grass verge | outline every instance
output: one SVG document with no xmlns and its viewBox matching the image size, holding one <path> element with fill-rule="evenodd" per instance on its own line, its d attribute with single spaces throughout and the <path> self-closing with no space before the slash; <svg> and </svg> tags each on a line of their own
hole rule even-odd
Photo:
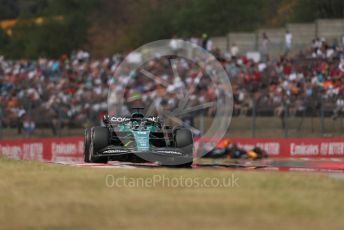
<svg viewBox="0 0 344 230">
<path fill-rule="evenodd" d="M 235 171 L 172 169 L 161 168 L 151 169 L 113 169 L 83 168 L 26 161 L 17 161 L 4 158 L 0 158 L 0 217 L 1 229 L 146 229 L 208 229 L 212 228 L 221 229 L 344 229 L 344 195 L 344 180 L 332 179 L 325 174 L 309 173 L 246 172 Z M 213 186 L 205 188 L 194 183 L 191 187 L 176 183 L 172 186 L 166 186 L 169 181 L 181 179 L 203 182 L 208 178 L 218 181 L 223 181 L 232 177 L 237 178 L 237 183 L 225 188 Z M 142 186 L 142 181 L 154 180 L 156 176 L 165 177 L 166 183 L 159 183 Z M 127 178 L 127 183 L 113 184 L 120 178 Z M 128 181 L 137 181 L 136 185 L 132 186 Z"/>
</svg>

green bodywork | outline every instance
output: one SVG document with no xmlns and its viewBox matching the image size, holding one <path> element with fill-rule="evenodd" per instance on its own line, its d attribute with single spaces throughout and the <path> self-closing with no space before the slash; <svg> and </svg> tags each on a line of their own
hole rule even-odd
<svg viewBox="0 0 344 230">
<path fill-rule="evenodd" d="M 148 151 L 150 148 L 149 140 L 150 132 L 156 132 L 158 129 L 158 125 L 153 122 L 150 123 L 145 125 L 144 127 L 140 127 L 141 122 L 139 118 L 137 121 L 132 121 L 123 123 L 118 125 L 118 128 L 120 132 L 128 132 L 132 133 L 133 136 L 135 141 L 137 151 Z M 134 143 L 131 142 L 133 141 L 129 141 L 124 145 L 127 147 Z"/>
</svg>

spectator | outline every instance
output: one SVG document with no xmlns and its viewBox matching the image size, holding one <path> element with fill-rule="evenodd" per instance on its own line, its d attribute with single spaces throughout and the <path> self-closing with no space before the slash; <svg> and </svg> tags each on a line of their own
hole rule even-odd
<svg viewBox="0 0 344 230">
<path fill-rule="evenodd" d="M 288 29 L 285 34 L 285 51 L 287 55 L 290 51 L 292 47 L 292 41 L 293 37 L 290 31 Z"/>
<path fill-rule="evenodd" d="M 194 37 L 192 37 L 191 36 L 190 41 L 193 45 L 195 47 L 199 45 L 199 41 L 198 38 Z"/>
<path fill-rule="evenodd" d="M 35 128 L 35 122 L 33 121 L 32 120 L 29 116 L 25 116 L 23 120 L 22 130 L 24 134 L 29 135 L 31 135 L 33 132 Z"/>
<path fill-rule="evenodd" d="M 235 44 L 237 43 L 233 43 L 230 50 L 231 56 L 231 57 L 235 57 L 234 58 L 238 56 L 239 52 L 239 47 Z"/>
<path fill-rule="evenodd" d="M 211 52 L 213 49 L 213 44 L 211 39 L 209 39 L 208 35 L 204 33 L 202 36 L 202 48 L 203 48 L 208 51 Z"/>
<path fill-rule="evenodd" d="M 269 52 L 268 49 L 269 44 L 270 40 L 266 33 L 264 32 L 263 31 L 262 38 L 262 45 L 261 50 L 262 56 L 263 61 L 267 61 L 268 59 Z"/>
</svg>

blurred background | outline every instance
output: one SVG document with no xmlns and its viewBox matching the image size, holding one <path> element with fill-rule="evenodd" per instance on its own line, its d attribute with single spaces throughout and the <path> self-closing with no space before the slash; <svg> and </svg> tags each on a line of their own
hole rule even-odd
<svg viewBox="0 0 344 230">
<path fill-rule="evenodd" d="M 80 135 L 85 127 L 100 123 L 101 118 L 107 111 L 109 87 L 116 93 L 111 94 L 109 100 L 116 104 L 121 93 L 146 105 L 153 103 L 158 107 L 163 106 L 172 109 L 177 106 L 179 98 L 174 92 L 182 88 L 195 98 L 195 105 L 213 101 L 213 93 L 207 86 L 207 81 L 198 80 L 199 68 L 183 61 L 176 62 L 180 79 L 170 79 L 170 89 L 163 89 L 147 80 L 141 80 L 139 73 L 129 72 L 119 78 L 115 78 L 115 70 L 127 54 L 145 43 L 161 39 L 172 39 L 170 50 L 178 52 L 178 39 L 184 39 L 209 51 L 219 60 L 230 77 L 235 102 L 232 121 L 227 137 L 306 137 L 343 136 L 344 129 L 344 1 L 340 0 L 180 0 L 139 0 L 135 1 L 109 0 L 0 0 L 0 138 L 60 136 Z M 211 123 L 214 112 L 211 107 L 185 118 L 203 132 Z M 152 60 L 148 65 L 153 69 L 158 67 L 161 77 L 166 75 L 167 79 L 174 74 L 165 62 Z M 146 58 L 144 53 L 137 53 L 131 58 L 133 63 Z M 140 79 L 141 85 L 127 84 L 132 79 Z M 188 59 L 194 60 L 191 52 Z"/>
</svg>

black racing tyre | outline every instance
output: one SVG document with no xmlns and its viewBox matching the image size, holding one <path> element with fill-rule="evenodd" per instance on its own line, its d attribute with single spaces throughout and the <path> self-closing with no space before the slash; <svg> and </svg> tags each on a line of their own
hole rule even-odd
<svg viewBox="0 0 344 230">
<path fill-rule="evenodd" d="M 90 146 L 91 136 L 90 128 L 86 128 L 84 132 L 84 162 L 90 163 L 88 162 L 90 162 L 90 158 L 89 156 L 90 152 L 89 150 Z"/>
<path fill-rule="evenodd" d="M 108 128 L 104 127 L 95 127 L 93 128 L 92 129 L 92 135 L 94 147 L 94 151 L 98 151 L 108 146 L 109 144 L 109 132 Z"/>
<path fill-rule="evenodd" d="M 189 155 L 191 160 L 193 156 L 193 138 L 192 133 L 189 129 L 183 128 L 182 127 L 174 130 L 174 136 L 175 146 L 183 151 L 183 153 Z M 192 159 L 191 162 L 186 163 L 181 165 L 176 166 L 178 167 L 191 167 L 192 163 Z"/>
<path fill-rule="evenodd" d="M 97 157 L 95 153 L 96 153 L 100 150 L 108 146 L 109 142 L 109 133 L 108 128 L 104 127 L 92 127 L 90 131 L 90 141 L 88 159 L 90 160 L 87 162 L 98 163 L 107 163 L 108 159 L 107 157 Z"/>
<path fill-rule="evenodd" d="M 191 147 L 192 150 L 193 146 L 193 137 L 191 131 L 185 128 L 179 128 L 175 130 L 174 134 L 175 144 L 177 148 L 180 148 Z"/>
</svg>

